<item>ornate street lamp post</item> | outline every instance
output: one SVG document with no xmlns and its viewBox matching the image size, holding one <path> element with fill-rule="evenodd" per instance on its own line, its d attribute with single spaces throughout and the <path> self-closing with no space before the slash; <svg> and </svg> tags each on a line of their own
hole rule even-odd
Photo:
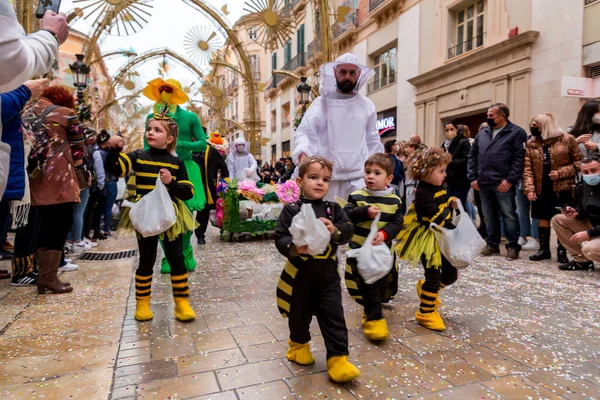
<svg viewBox="0 0 600 400">
<path fill-rule="evenodd" d="M 83 62 L 84 54 L 76 54 L 77 59 L 74 63 L 69 66 L 71 70 L 73 76 L 74 86 L 78 88 L 77 93 L 78 100 L 80 107 L 84 105 L 84 93 L 87 86 L 88 76 L 90 71 L 90 67 Z"/>
<path fill-rule="evenodd" d="M 306 111 L 308 103 L 309 103 L 310 93 L 312 88 L 307 82 L 307 77 L 301 77 L 301 82 L 297 87 L 297 89 L 300 95 L 300 99 L 299 103 L 302 104 L 302 117 L 303 117 Z"/>
</svg>

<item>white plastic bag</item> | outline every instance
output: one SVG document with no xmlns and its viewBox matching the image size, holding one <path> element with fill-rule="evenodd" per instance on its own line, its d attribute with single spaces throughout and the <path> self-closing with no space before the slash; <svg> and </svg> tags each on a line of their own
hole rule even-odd
<svg viewBox="0 0 600 400">
<path fill-rule="evenodd" d="M 311 255 L 317 255 L 321 254 L 326 250 L 331 238 L 331 234 L 323 222 L 317 219 L 311 204 L 303 204 L 299 213 L 292 219 L 292 223 L 289 230 L 293 238 L 293 243 L 297 246 L 308 246 L 308 253 Z"/>
<path fill-rule="evenodd" d="M 393 256 L 390 250 L 385 243 L 375 246 L 372 243 L 378 231 L 378 223 L 382 213 L 380 211 L 373 221 L 370 228 L 370 232 L 361 248 L 351 249 L 346 252 L 347 258 L 357 258 L 357 268 L 360 275 L 367 284 L 372 284 L 387 275 L 393 266 Z"/>
<path fill-rule="evenodd" d="M 158 176 L 156 183 L 156 187 L 136 203 L 131 205 L 131 209 L 129 215 L 131 221 L 136 231 L 144 237 L 149 237 L 157 235 L 164 232 L 174 225 L 176 221 L 176 215 L 175 208 L 165 186 Z"/>
<path fill-rule="evenodd" d="M 458 209 L 460 213 L 455 229 L 449 229 L 441 227 L 434 223 L 430 223 L 430 228 L 434 233 L 436 240 L 441 252 L 448 261 L 455 267 L 460 269 L 465 268 L 477 257 L 486 245 L 469 216 L 464 209 L 459 199 L 458 202 Z"/>
</svg>

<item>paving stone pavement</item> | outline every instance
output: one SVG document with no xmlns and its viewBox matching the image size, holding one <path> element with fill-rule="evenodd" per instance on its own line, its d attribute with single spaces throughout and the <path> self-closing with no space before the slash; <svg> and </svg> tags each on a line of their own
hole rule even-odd
<svg viewBox="0 0 600 400">
<path fill-rule="evenodd" d="M 315 365 L 304 367 L 288 362 L 285 357 L 288 336 L 287 321 L 278 314 L 275 301 L 275 286 L 284 262 L 271 241 L 228 243 L 219 241 L 213 229 L 206 245 L 195 250 L 199 268 L 191 274 L 191 302 L 199 318 L 190 324 L 175 321 L 169 276 L 161 276 L 157 265 L 153 281 L 153 321 L 142 323 L 134 321 L 135 295 L 132 281 L 135 258 L 108 262 L 80 262 L 80 270 L 65 274 L 76 290 L 67 295 L 38 295 L 34 288 L 15 288 L 0 280 L 0 399 L 239 399 L 423 399 L 600 399 L 600 272 L 558 272 L 555 262 L 535 263 L 523 259 L 512 263 L 501 257 L 479 258 L 473 266 L 461 272 L 458 282 L 442 292 L 442 314 L 449 330 L 440 334 L 416 325 L 413 315 L 419 303 L 413 286 L 423 271 L 401 263 L 398 295 L 384 311 L 392 337 L 381 344 L 370 343 L 361 332 L 361 311 L 344 289 L 344 306 L 349 333 L 350 355 L 363 375 L 348 385 L 333 384 L 326 375 L 324 343 L 315 320 L 311 327 Z M 95 250 L 118 250 L 136 248 L 133 240 L 110 239 Z"/>
</svg>

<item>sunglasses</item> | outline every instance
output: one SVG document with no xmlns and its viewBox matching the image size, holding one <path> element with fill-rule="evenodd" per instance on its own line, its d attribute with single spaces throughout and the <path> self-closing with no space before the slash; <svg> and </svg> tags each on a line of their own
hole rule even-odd
<svg viewBox="0 0 600 400">
<path fill-rule="evenodd" d="M 159 87 L 159 93 L 165 92 L 169 94 L 173 93 L 173 88 L 172 88 L 169 86 L 164 85 L 164 86 Z"/>
</svg>

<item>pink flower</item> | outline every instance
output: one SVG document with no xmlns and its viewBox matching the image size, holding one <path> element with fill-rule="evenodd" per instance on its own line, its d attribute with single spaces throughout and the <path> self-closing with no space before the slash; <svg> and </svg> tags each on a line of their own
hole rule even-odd
<svg viewBox="0 0 600 400">
<path fill-rule="evenodd" d="M 299 198 L 300 193 L 300 189 L 294 180 L 289 180 L 284 183 L 276 186 L 276 193 L 281 203 L 291 203 L 296 202 Z"/>
<path fill-rule="evenodd" d="M 238 191 L 254 191 L 256 188 L 256 183 L 253 181 L 247 180 L 238 183 Z"/>
<path fill-rule="evenodd" d="M 223 203 L 223 199 L 219 198 L 216 203 L 216 218 L 217 226 L 222 227 L 222 223 L 224 214 Z"/>
</svg>

